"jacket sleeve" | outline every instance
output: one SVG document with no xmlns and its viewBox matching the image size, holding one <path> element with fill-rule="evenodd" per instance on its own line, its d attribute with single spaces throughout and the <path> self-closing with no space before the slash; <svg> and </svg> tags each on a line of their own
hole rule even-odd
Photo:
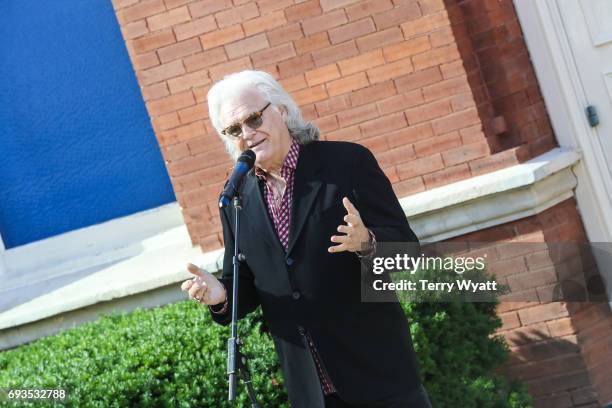
<svg viewBox="0 0 612 408">
<path fill-rule="evenodd" d="M 411 243 L 416 243 L 417 245 L 411 245 L 414 251 L 418 247 L 418 239 L 410 227 L 405 215 L 393 190 L 390 182 L 378 164 L 374 156 L 367 148 L 360 146 L 353 162 L 353 185 L 352 193 L 354 197 L 354 203 L 361 216 L 363 223 L 374 235 L 378 248 L 382 242 Z"/>
<path fill-rule="evenodd" d="M 220 216 L 223 230 L 224 244 L 225 245 L 224 254 L 222 275 L 219 280 L 224 285 L 227 294 L 228 306 L 223 313 L 216 313 L 211 310 L 212 319 L 216 322 L 223 325 L 228 325 L 231 321 L 231 314 L 233 302 L 233 267 L 234 237 L 232 224 L 228 217 L 228 213 L 232 213 L 231 209 L 225 210 L 220 208 Z M 254 284 L 254 276 L 246 261 L 241 262 L 239 271 L 238 304 L 238 318 L 240 319 L 249 313 L 255 310 L 259 304 L 259 297 Z"/>
</svg>

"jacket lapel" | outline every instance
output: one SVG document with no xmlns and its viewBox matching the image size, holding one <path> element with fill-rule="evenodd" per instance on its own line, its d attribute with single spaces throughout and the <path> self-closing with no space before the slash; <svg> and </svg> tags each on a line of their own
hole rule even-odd
<svg viewBox="0 0 612 408">
<path fill-rule="evenodd" d="M 322 184 L 321 178 L 316 177 L 320 169 L 320 163 L 314 155 L 308 144 L 301 146 L 294 182 L 294 185 L 290 233 L 287 254 L 290 253 L 308 217 L 309 213 Z"/>
</svg>

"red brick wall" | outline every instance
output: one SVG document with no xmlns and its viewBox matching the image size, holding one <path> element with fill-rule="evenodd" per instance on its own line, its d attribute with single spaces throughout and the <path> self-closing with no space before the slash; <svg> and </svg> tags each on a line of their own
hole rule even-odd
<svg viewBox="0 0 612 408">
<path fill-rule="evenodd" d="M 597 407 L 612 400 L 612 316 L 607 302 L 550 302 L 553 286 L 568 275 L 568 264 L 576 258 L 572 250 L 577 248 L 571 242 L 582 243 L 587 242 L 574 199 L 570 199 L 535 216 L 480 231 L 450 240 L 462 243 L 479 243 L 474 252 L 486 251 L 489 270 L 497 275 L 499 281 L 508 285 L 512 291 L 499 306 L 497 310 L 504 326 L 498 331 L 506 338 L 512 352 L 510 361 L 505 369 L 511 376 L 526 382 L 538 408 L 585 407 Z"/>
<path fill-rule="evenodd" d="M 207 118 L 206 93 L 211 83 L 230 72 L 247 68 L 264 69 L 278 78 L 301 106 L 305 117 L 319 124 L 324 139 L 357 141 L 372 149 L 391 181 L 398 196 L 404 196 L 520 162 L 552 146 L 553 137 L 512 4 L 510 0 L 444 2 L 440 0 L 397 1 L 385 0 L 315 0 L 301 1 L 279 0 L 241 1 L 217 0 L 113 0 L 117 15 L 179 203 L 194 243 L 207 250 L 222 246 L 215 201 L 231 164 Z"/>
</svg>

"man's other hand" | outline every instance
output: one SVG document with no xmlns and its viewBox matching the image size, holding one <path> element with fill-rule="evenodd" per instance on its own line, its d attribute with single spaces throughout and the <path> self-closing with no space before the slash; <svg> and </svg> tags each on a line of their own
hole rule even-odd
<svg viewBox="0 0 612 408">
<path fill-rule="evenodd" d="M 342 201 L 347 213 L 347 215 L 343 218 L 347 225 L 339 225 L 337 231 L 346 234 L 344 235 L 333 235 L 330 240 L 335 243 L 338 243 L 339 245 L 329 247 L 328 251 L 332 253 L 347 251 L 356 252 L 364 250 L 364 245 L 370 242 L 370 233 L 363 223 L 358 211 L 348 198 L 344 197 Z"/>
<path fill-rule="evenodd" d="M 187 280 L 182 283 L 181 288 L 182 291 L 188 292 L 190 299 L 194 299 L 202 304 L 211 305 L 216 305 L 226 301 L 226 292 L 225 288 L 214 275 L 204 270 L 197 267 L 196 265 L 190 263 L 186 266 L 189 272 L 195 276 L 191 279 Z"/>
</svg>

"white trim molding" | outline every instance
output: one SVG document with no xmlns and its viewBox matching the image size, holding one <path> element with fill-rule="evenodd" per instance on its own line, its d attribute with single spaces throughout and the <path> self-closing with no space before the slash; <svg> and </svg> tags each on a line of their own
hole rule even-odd
<svg viewBox="0 0 612 408">
<path fill-rule="evenodd" d="M 591 129 L 583 112 L 588 103 L 567 38 L 558 6 L 557 0 L 514 0 L 514 3 L 552 124 L 558 141 L 561 146 L 579 151 L 582 158 L 574 170 L 577 179 L 576 198 L 588 238 L 592 242 L 612 242 L 612 182 L 608 173 L 604 153 L 596 143 Z"/>
</svg>

